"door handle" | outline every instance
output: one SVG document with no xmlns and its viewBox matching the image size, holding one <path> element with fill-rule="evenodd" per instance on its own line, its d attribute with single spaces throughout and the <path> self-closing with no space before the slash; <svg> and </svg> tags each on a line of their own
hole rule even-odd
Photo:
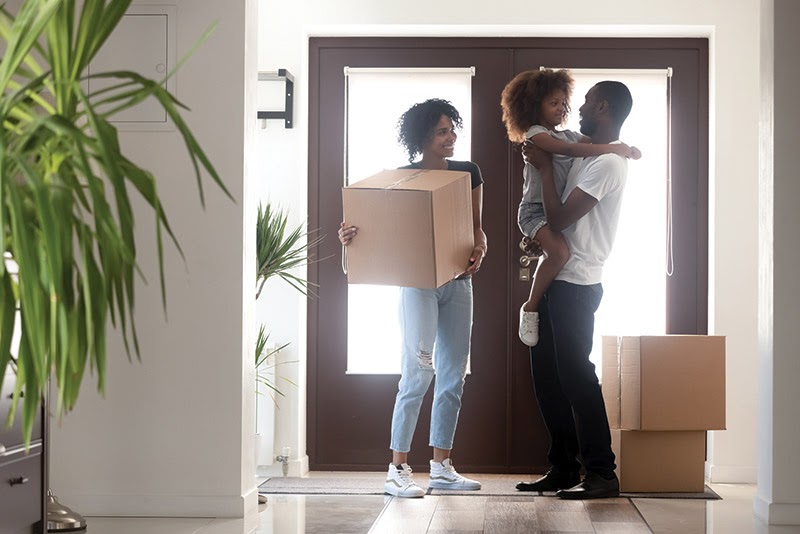
<svg viewBox="0 0 800 534">
<path fill-rule="evenodd" d="M 25 484 L 29 482 L 29 479 L 26 477 L 14 477 L 16 478 L 9 479 L 9 482 L 10 486 L 19 485 Z"/>
<path fill-rule="evenodd" d="M 519 262 L 522 267 L 528 267 L 536 260 L 538 260 L 538 257 L 534 256 L 528 256 L 524 255 L 520 257 Z"/>
</svg>

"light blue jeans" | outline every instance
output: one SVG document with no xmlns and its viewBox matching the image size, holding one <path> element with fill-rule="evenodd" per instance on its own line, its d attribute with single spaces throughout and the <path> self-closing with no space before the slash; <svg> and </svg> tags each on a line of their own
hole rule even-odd
<svg viewBox="0 0 800 534">
<path fill-rule="evenodd" d="M 454 280 L 436 289 L 401 288 L 399 312 L 403 343 L 402 352 L 402 372 L 393 412 L 390 449 L 397 452 L 409 452 L 423 398 L 436 374 L 434 390 L 429 445 L 436 448 L 448 450 L 452 448 L 459 413 L 469 354 L 473 311 L 472 280 L 467 278 Z"/>
</svg>

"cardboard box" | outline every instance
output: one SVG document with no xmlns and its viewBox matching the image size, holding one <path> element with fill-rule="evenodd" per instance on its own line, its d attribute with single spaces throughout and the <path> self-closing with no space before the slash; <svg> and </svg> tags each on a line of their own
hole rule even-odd
<svg viewBox="0 0 800 534">
<path fill-rule="evenodd" d="M 602 390 L 611 429 L 675 431 L 680 430 L 725 430 L 725 340 L 724 336 L 668 335 L 664 336 L 624 336 L 620 338 L 603 336 Z"/>
<path fill-rule="evenodd" d="M 344 220 L 358 228 L 358 235 L 346 249 L 346 260 L 348 283 L 389 285 L 424 288 L 440 287 L 465 271 L 474 245 L 471 181 L 469 172 L 400 169 L 384 171 L 342 189 Z"/>
<path fill-rule="evenodd" d="M 620 482 L 620 492 L 704 492 L 705 481 L 706 431 L 638 431 L 612 430 L 612 448 L 616 456 L 616 473 Z"/>
</svg>

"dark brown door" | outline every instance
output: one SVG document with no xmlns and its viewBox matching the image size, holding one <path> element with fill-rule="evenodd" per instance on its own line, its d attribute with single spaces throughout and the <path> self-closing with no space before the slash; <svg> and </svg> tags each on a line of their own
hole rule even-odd
<svg viewBox="0 0 800 534">
<path fill-rule="evenodd" d="M 491 251 L 474 283 L 475 307 L 471 359 L 472 373 L 467 377 L 454 454 L 461 470 L 476 472 L 540 472 L 546 468 L 547 437 L 533 395 L 527 349 L 516 338 L 518 310 L 530 286 L 518 280 L 518 238 L 515 215 L 520 196 L 521 157 L 508 143 L 500 116 L 499 97 L 506 82 L 518 72 L 543 65 L 576 68 L 673 68 L 673 141 L 675 225 L 675 273 L 668 281 L 668 333 L 705 333 L 707 280 L 707 40 L 583 39 L 320 38 L 311 40 L 309 82 L 309 226 L 329 235 L 315 252 L 318 257 L 339 257 L 340 249 L 335 233 L 342 216 L 341 196 L 344 118 L 344 67 L 476 67 L 472 90 L 472 157 L 484 174 L 484 225 Z M 318 298 L 309 302 L 308 339 L 308 452 L 311 470 L 383 469 L 390 458 L 388 448 L 391 416 L 398 375 L 346 375 L 347 282 L 336 259 L 314 264 L 309 270 L 309 279 L 319 285 Z M 411 466 L 424 467 L 431 454 L 427 445 L 431 396 L 430 391 L 420 415 L 410 457 Z"/>
</svg>

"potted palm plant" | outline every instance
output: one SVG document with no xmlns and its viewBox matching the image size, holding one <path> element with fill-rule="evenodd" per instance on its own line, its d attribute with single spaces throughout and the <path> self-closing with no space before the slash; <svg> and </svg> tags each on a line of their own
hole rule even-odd
<svg viewBox="0 0 800 534">
<path fill-rule="evenodd" d="M 257 218 L 256 275 L 256 300 L 260 297 L 265 284 L 272 276 L 278 276 L 307 297 L 314 294 L 305 278 L 294 273 L 295 269 L 314 260 L 309 255 L 309 250 L 317 246 L 325 236 L 312 237 L 314 232 L 305 232 L 302 224 L 290 230 L 288 226 L 288 214 L 283 210 L 274 208 L 268 202 L 265 207 L 259 205 Z M 262 371 L 274 367 L 274 358 L 286 345 L 271 349 L 268 344 L 269 336 L 264 325 L 261 325 L 257 339 L 255 361 L 257 369 L 257 380 L 273 393 L 283 395 L 270 376 Z"/>
<path fill-rule="evenodd" d="M 52 372 L 56 383 L 56 413 L 74 408 L 87 365 L 95 372 L 98 390 L 103 391 L 106 365 L 106 325 L 108 318 L 121 333 L 129 357 L 139 354 L 133 315 L 137 262 L 131 194 L 139 195 L 155 213 L 161 288 L 164 296 L 163 239 L 166 235 L 180 251 L 159 198 L 156 177 L 123 154 L 112 118 L 122 111 L 152 97 L 163 107 L 182 137 L 195 168 L 200 199 L 203 203 L 202 174 L 207 174 L 226 194 L 230 195 L 182 117 L 181 104 L 163 86 L 163 80 L 153 81 L 133 72 L 96 72 L 87 77 L 114 80 L 112 86 L 90 93 L 86 88 L 87 68 L 127 10 L 132 0 L 24 0 L 15 16 L 4 10 L 0 16 L 0 36 L 6 45 L 0 69 L 0 243 L 5 258 L 0 264 L 0 380 L 8 367 L 16 371 L 17 381 L 11 418 L 21 398 L 24 434 L 27 440 Z M 11 339 L 16 321 L 21 335 L 17 354 L 12 354 Z"/>
<path fill-rule="evenodd" d="M 302 224 L 290 230 L 286 211 L 274 208 L 268 202 L 264 208 L 259 204 L 256 235 L 257 240 L 256 253 L 256 300 L 260 297 L 265 284 L 271 277 L 278 276 L 306 296 L 313 295 L 308 281 L 295 273 L 296 268 L 315 260 L 309 256 L 309 250 L 319 244 L 324 237 L 314 237 L 304 230 Z M 278 346 L 270 345 L 269 340 L 270 335 L 262 323 L 259 329 L 255 353 L 257 392 L 263 389 L 272 396 L 273 404 L 277 406 L 276 395 L 285 396 L 277 384 L 278 379 L 290 384 L 294 384 L 291 380 L 277 372 L 277 357 L 289 343 Z M 267 449 L 271 455 L 272 447 L 271 436 L 262 436 L 256 433 L 256 465 L 259 466 L 258 458 L 267 456 L 260 449 Z M 259 418 L 257 413 L 257 429 Z"/>
</svg>

